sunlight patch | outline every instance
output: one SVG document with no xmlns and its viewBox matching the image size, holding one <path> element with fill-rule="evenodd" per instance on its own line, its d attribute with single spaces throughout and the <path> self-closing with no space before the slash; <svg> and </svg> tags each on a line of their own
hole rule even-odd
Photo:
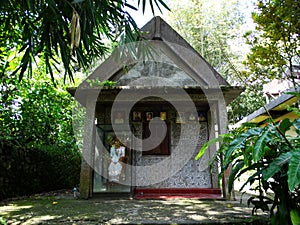
<svg viewBox="0 0 300 225">
<path fill-rule="evenodd" d="M 0 207 L 0 213 L 3 214 L 1 213 L 7 214 L 8 212 L 19 211 L 23 209 L 28 209 L 33 207 L 30 205 L 24 206 L 20 206 L 12 204 L 9 205 L 3 206 Z"/>
<path fill-rule="evenodd" d="M 204 216 L 193 214 L 195 215 L 188 215 L 189 218 L 194 220 L 199 221 L 205 220 L 208 219 Z"/>
<path fill-rule="evenodd" d="M 30 219 L 23 223 L 23 225 L 35 224 L 39 224 L 44 221 L 47 221 L 59 218 L 61 216 L 53 216 L 49 215 L 45 215 L 43 216 L 37 216 Z"/>
</svg>

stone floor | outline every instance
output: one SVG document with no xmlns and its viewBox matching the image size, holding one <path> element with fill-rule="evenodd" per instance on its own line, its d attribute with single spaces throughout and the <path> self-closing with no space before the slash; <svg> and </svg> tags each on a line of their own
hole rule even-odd
<svg viewBox="0 0 300 225">
<path fill-rule="evenodd" d="M 71 193 L 63 195 L 39 195 L 17 200 L 8 201 L 0 205 L 0 225 L 1 223 L 1 217 L 8 224 L 68 224 L 72 225 L 89 224 L 207 224 L 211 225 L 222 224 L 234 225 L 241 224 L 254 224 L 258 225 L 267 224 L 267 215 L 261 212 L 253 217 L 251 213 L 252 208 L 247 206 L 244 200 L 242 204 L 238 201 L 210 200 L 184 199 L 146 200 L 137 200 L 121 197 L 108 198 L 98 197 L 88 200 L 74 199 Z"/>
</svg>

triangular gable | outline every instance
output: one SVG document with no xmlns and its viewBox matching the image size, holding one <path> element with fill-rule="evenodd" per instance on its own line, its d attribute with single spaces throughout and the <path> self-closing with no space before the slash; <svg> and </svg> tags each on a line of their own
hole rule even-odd
<svg viewBox="0 0 300 225">
<path fill-rule="evenodd" d="M 217 88 L 221 86 L 231 86 L 202 58 L 200 54 L 196 51 L 169 25 L 159 17 L 155 17 L 147 23 L 141 30 L 145 39 L 151 41 L 152 48 L 159 50 L 164 57 L 159 56 L 155 56 L 155 60 L 161 60 L 162 63 L 171 62 L 180 68 L 193 79 L 198 86 L 208 88 Z M 134 65 L 144 60 L 129 57 L 130 53 L 124 58 L 120 59 L 120 55 L 124 52 L 130 51 L 130 49 L 120 47 L 112 53 L 112 55 L 101 64 L 89 77 L 89 79 L 101 78 L 99 80 L 111 80 L 119 73 L 119 77 L 125 75 L 124 66 Z"/>
<path fill-rule="evenodd" d="M 230 86 L 228 82 L 205 60 L 189 43 L 172 28 L 169 24 L 164 21 L 161 17 L 157 16 L 158 17 L 155 17 L 140 29 L 144 32 L 144 37 L 149 40 L 161 40 L 167 42 L 174 43 L 176 44 L 184 47 L 195 53 L 198 57 L 196 59 L 192 59 L 184 58 L 187 63 L 195 61 L 197 61 L 202 68 L 203 70 L 207 70 L 208 74 L 207 75 L 213 76 L 218 80 L 219 84 L 219 85 Z"/>
</svg>

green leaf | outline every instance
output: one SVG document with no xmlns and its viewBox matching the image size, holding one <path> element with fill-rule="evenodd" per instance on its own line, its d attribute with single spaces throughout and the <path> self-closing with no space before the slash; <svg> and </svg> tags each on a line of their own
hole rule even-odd
<svg viewBox="0 0 300 225">
<path fill-rule="evenodd" d="M 7 223 L 5 219 L 5 217 L 4 219 L 1 215 L 0 218 L 0 224 L 5 225 L 7 225 Z"/>
<path fill-rule="evenodd" d="M 224 156 L 224 164 L 226 165 L 230 163 L 231 163 L 232 157 L 231 157 L 233 152 L 239 149 L 241 149 L 247 147 L 246 144 L 246 142 L 250 137 L 257 136 L 259 135 L 262 129 L 260 128 L 254 128 L 250 129 L 238 136 L 231 142 L 229 146 L 226 150 Z"/>
<path fill-rule="evenodd" d="M 300 133 L 300 119 L 296 119 L 295 121 L 294 119 L 293 125 L 298 134 Z"/>
<path fill-rule="evenodd" d="M 228 188 L 229 194 L 232 190 L 234 181 L 236 177 L 236 175 L 244 166 L 244 161 L 239 161 L 233 168 L 229 177 L 228 186 Z"/>
<path fill-rule="evenodd" d="M 240 148 L 238 147 L 242 147 L 240 145 L 238 146 L 234 145 L 230 145 L 225 151 L 223 163 L 223 166 L 228 167 L 228 166 L 232 161 L 233 157 L 232 156 L 234 151 L 238 150 Z"/>
<path fill-rule="evenodd" d="M 229 134 L 224 134 L 222 135 L 221 135 L 218 137 L 210 140 L 204 144 L 195 158 L 195 160 L 201 159 L 200 158 L 205 152 L 209 146 L 218 142 L 222 142 L 225 138 L 228 138 L 232 136 Z"/>
<path fill-rule="evenodd" d="M 256 127 L 251 129 L 250 129 L 246 131 L 247 132 L 241 134 L 241 136 L 247 138 L 252 136 L 256 136 L 260 134 L 262 130 L 262 128 Z"/>
<path fill-rule="evenodd" d="M 256 162 L 260 160 L 264 154 L 265 150 L 266 143 L 272 139 L 271 133 L 270 132 L 272 128 L 273 130 L 273 126 L 270 125 L 264 129 L 263 130 L 255 144 L 255 145 L 253 149 L 253 158 L 254 162 Z"/>
<path fill-rule="evenodd" d="M 137 11 L 138 9 L 132 5 L 127 3 L 125 3 L 125 6 L 133 10 Z"/>
<path fill-rule="evenodd" d="M 282 167 L 284 165 L 289 162 L 290 158 L 291 158 L 292 154 L 291 152 L 287 152 L 282 154 L 271 162 L 267 168 L 263 171 L 263 179 L 266 180 L 274 176 Z"/>
<path fill-rule="evenodd" d="M 299 209 L 297 210 L 298 209 L 294 209 L 290 211 L 290 215 L 291 219 L 293 225 L 300 225 L 300 214 Z"/>
<path fill-rule="evenodd" d="M 300 183 L 300 148 L 297 148 L 296 150 L 292 152 L 292 156 L 290 160 L 288 171 L 288 182 L 289 190 L 292 191 L 296 188 L 297 188 Z"/>
<path fill-rule="evenodd" d="M 142 9 L 143 15 L 145 12 L 146 0 L 143 0 Z"/>
<path fill-rule="evenodd" d="M 231 146 L 237 149 L 242 148 L 243 148 L 245 143 L 244 144 L 245 137 L 241 136 L 239 136 L 235 138 L 230 144 L 230 146 Z"/>
<path fill-rule="evenodd" d="M 238 136 L 231 142 L 229 146 L 226 150 L 224 156 L 224 163 L 225 165 L 231 163 L 232 159 L 232 155 L 234 151 L 238 151 L 237 150 L 251 147 L 252 146 L 247 146 L 246 143 L 248 139 L 254 136 L 258 136 L 260 134 L 261 130 L 261 128 L 253 128 L 251 129 L 250 129 Z"/>
<path fill-rule="evenodd" d="M 150 0 L 150 7 L 153 15 L 155 15 L 154 6 L 153 7 L 153 2 L 154 1 Z"/>
<path fill-rule="evenodd" d="M 74 4 L 84 2 L 86 0 L 73 0 L 72 4 L 73 3 Z"/>
<path fill-rule="evenodd" d="M 171 10 L 163 0 L 158 0 L 159 3 L 165 8 L 169 11 L 171 11 Z M 158 5 L 157 1 L 155 1 L 156 5 Z"/>
<path fill-rule="evenodd" d="M 284 119 L 282 122 L 281 122 L 279 126 L 279 129 L 284 135 L 286 131 L 289 130 L 292 124 L 292 123 L 289 118 Z"/>
</svg>

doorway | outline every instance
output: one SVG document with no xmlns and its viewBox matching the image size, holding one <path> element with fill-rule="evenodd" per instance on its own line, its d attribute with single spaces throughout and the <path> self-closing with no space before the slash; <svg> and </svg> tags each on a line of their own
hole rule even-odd
<svg viewBox="0 0 300 225">
<path fill-rule="evenodd" d="M 131 137 L 130 139 L 131 132 L 124 127 L 122 129 L 122 133 L 118 133 L 117 137 L 113 130 L 111 125 L 97 125 L 96 133 L 95 148 L 94 166 L 93 183 L 93 193 L 103 193 L 107 192 L 120 193 L 131 193 L 132 173 L 130 165 L 132 165 L 132 160 Z"/>
</svg>

